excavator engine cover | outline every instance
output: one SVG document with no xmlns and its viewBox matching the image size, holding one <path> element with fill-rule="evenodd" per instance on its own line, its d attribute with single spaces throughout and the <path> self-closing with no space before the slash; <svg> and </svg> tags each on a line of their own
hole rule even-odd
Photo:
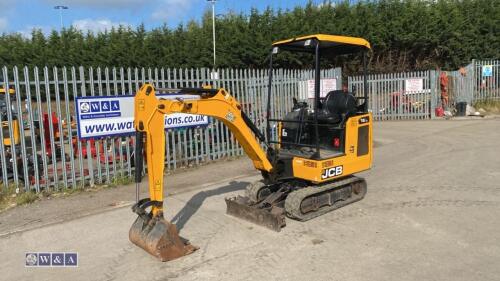
<svg viewBox="0 0 500 281">
<path fill-rule="evenodd" d="M 133 224 L 129 232 L 129 237 L 130 241 L 162 261 L 169 261 L 192 253 L 198 249 L 198 247 L 192 245 L 186 240 L 179 236 L 175 225 L 166 221 L 163 217 L 152 217 L 145 215 L 139 215 Z"/>
</svg>

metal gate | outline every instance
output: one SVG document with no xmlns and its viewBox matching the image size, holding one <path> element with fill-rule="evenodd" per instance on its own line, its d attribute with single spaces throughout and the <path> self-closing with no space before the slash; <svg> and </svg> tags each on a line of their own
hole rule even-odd
<svg viewBox="0 0 500 281">
<path fill-rule="evenodd" d="M 435 97 L 436 89 L 436 77 L 434 71 L 420 71 L 416 72 L 397 73 L 381 74 L 375 74 L 369 75 L 367 80 L 368 84 L 369 110 L 371 110 L 375 120 L 391 120 L 414 119 L 428 119 L 432 117 L 434 105 L 436 101 Z M 348 89 L 357 96 L 364 96 L 363 76 L 354 76 L 348 78 Z"/>
<path fill-rule="evenodd" d="M 473 75 L 471 75 L 473 81 L 473 85 L 472 87 L 474 96 L 473 97 L 473 102 L 484 100 L 500 100 L 500 60 L 473 60 L 472 64 L 473 70 Z"/>
</svg>

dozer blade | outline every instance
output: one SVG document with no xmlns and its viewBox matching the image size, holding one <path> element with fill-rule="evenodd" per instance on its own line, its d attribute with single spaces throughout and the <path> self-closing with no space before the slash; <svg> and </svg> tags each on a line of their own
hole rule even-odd
<svg viewBox="0 0 500 281">
<path fill-rule="evenodd" d="M 285 214 L 284 209 L 276 206 L 273 206 L 269 208 L 258 208 L 257 204 L 253 204 L 247 197 L 238 196 L 231 198 L 226 198 L 227 209 L 226 213 L 235 217 L 243 219 L 258 225 L 266 227 L 270 229 L 278 232 L 286 225 L 285 218 Z"/>
<path fill-rule="evenodd" d="M 130 241 L 162 261 L 169 261 L 192 253 L 198 249 L 198 247 L 192 245 L 186 240 L 179 236 L 175 225 L 168 222 L 164 219 L 160 217 L 149 218 L 148 216 L 138 216 L 131 228 L 129 232 L 129 237 Z"/>
</svg>

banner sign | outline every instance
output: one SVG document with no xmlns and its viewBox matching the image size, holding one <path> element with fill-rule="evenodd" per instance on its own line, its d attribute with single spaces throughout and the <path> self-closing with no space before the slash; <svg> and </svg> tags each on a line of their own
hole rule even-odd
<svg viewBox="0 0 500 281">
<path fill-rule="evenodd" d="M 77 118 L 78 138 L 81 139 L 96 138 L 121 135 L 131 135 L 135 133 L 134 124 L 134 96 L 126 95 L 122 96 L 105 96 L 83 97 L 77 97 L 75 100 Z M 179 128 L 208 125 L 208 116 L 196 115 L 180 113 L 165 115 L 165 129 Z M 197 98 L 190 95 L 160 95 L 163 99 L 174 99 L 180 97 L 187 99 Z"/>
<path fill-rule="evenodd" d="M 482 68 L 482 76 L 485 77 L 491 77 L 493 72 L 493 66 L 491 65 L 483 65 Z"/>
<path fill-rule="evenodd" d="M 405 82 L 405 92 L 407 93 L 411 93 L 422 92 L 423 90 L 423 79 L 421 78 L 415 78 L 411 79 L 406 79 Z"/>
<path fill-rule="evenodd" d="M 320 97 L 326 97 L 327 94 L 331 91 L 333 91 L 337 89 L 337 85 L 336 80 L 335 78 L 331 79 L 321 79 L 320 86 Z M 313 100 L 314 96 L 315 80 L 307 80 L 307 88 L 308 98 Z"/>
</svg>

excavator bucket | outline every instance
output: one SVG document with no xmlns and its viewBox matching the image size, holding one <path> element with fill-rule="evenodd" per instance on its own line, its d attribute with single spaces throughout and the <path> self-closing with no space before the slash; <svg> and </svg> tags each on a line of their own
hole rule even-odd
<svg viewBox="0 0 500 281">
<path fill-rule="evenodd" d="M 175 225 L 166 221 L 163 217 L 155 217 L 151 218 L 146 215 L 139 215 L 133 224 L 129 232 L 129 237 L 130 241 L 162 261 L 169 261 L 192 253 L 198 249 L 198 247 L 192 245 L 186 240 L 179 236 Z"/>
<path fill-rule="evenodd" d="M 136 134 L 135 161 L 136 173 L 135 177 L 136 187 L 136 199 L 137 203 L 132 206 L 132 211 L 138 215 L 129 232 L 129 237 L 130 241 L 152 255 L 163 261 L 169 261 L 192 253 L 199 248 L 190 244 L 187 240 L 180 237 L 175 225 L 170 223 L 164 219 L 162 212 L 157 210 L 163 206 L 163 201 L 156 201 L 146 198 L 139 200 L 139 184 L 142 178 L 142 173 L 136 171 L 142 171 L 143 158 L 142 160 L 144 142 L 143 141 L 144 133 L 137 131 Z M 158 174 L 163 178 L 163 172 L 162 168 Z M 151 211 L 147 214 L 146 209 L 151 207 Z M 156 215 L 153 214 L 156 207 Z"/>
</svg>

